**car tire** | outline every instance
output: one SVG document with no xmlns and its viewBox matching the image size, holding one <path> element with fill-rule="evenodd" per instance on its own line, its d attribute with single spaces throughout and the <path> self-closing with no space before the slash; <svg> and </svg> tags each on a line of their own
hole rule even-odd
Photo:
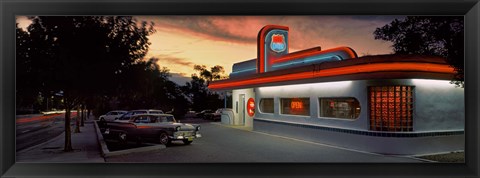
<svg viewBox="0 0 480 178">
<path fill-rule="evenodd" d="M 186 145 L 188 145 L 192 143 L 194 141 L 183 140 L 183 143 Z"/>
<path fill-rule="evenodd" d="M 169 145 L 171 141 L 168 137 L 167 133 L 163 132 L 161 134 L 160 132 L 159 139 L 160 144 L 167 145 Z"/>
<path fill-rule="evenodd" d="M 105 119 L 103 117 L 98 120 L 101 122 L 105 122 Z"/>
</svg>

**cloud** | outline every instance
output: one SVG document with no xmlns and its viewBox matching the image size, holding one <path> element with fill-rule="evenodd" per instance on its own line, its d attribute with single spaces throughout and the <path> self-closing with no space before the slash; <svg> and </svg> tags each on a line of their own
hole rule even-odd
<svg viewBox="0 0 480 178">
<path fill-rule="evenodd" d="M 171 64 L 184 66 L 189 67 L 193 67 L 195 64 L 192 62 L 191 62 L 184 58 L 176 57 L 170 54 L 159 54 L 154 56 L 159 59 L 160 66 L 162 63 L 166 63 Z"/>
<path fill-rule="evenodd" d="M 319 46 L 325 49 L 340 46 L 355 46 L 363 53 L 387 53 L 391 51 L 390 44 L 378 40 L 374 40 L 373 31 L 377 28 L 389 23 L 396 18 L 403 18 L 403 16 L 367 16 L 362 16 L 147 16 L 139 17 L 143 20 L 153 21 L 155 23 L 157 30 L 173 32 L 196 36 L 208 40 L 222 41 L 241 44 L 256 45 L 257 36 L 260 29 L 265 25 L 274 24 L 288 26 L 290 27 L 290 48 L 299 50 Z"/>
<path fill-rule="evenodd" d="M 207 39 L 214 40 L 231 42 L 242 43 L 255 43 L 256 39 L 256 36 L 252 36 L 250 32 L 254 32 L 259 29 L 249 28 L 247 23 L 251 23 L 254 22 L 250 18 L 244 17 L 215 16 L 155 16 L 153 17 L 146 17 L 141 19 L 149 20 L 154 22 L 157 30 L 162 30 L 166 31 L 179 32 L 196 36 L 199 36 Z"/>
</svg>

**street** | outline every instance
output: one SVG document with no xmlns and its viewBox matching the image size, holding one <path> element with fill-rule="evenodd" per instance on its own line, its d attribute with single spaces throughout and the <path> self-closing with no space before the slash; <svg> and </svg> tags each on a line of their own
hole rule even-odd
<svg viewBox="0 0 480 178">
<path fill-rule="evenodd" d="M 106 162 L 138 162 L 161 163 L 221 163 L 228 162 L 232 163 L 237 162 L 291 162 L 295 163 L 308 162 L 413 162 L 422 162 L 418 160 L 405 157 L 390 156 L 366 153 L 332 147 L 316 143 L 279 137 L 256 132 L 226 127 L 217 122 L 206 122 L 200 119 L 181 122 L 191 122 L 200 123 L 202 128 L 201 130 L 202 138 L 195 139 L 191 145 L 185 145 L 181 142 L 176 142 L 164 149 L 152 151 L 115 156 L 106 158 Z"/>
<path fill-rule="evenodd" d="M 30 115 L 16 118 L 16 150 L 17 152 L 35 145 L 42 143 L 51 139 L 59 135 L 65 131 L 64 126 L 64 114 L 57 114 L 44 116 L 43 114 L 38 114 L 36 115 Z M 76 116 L 76 112 L 72 112 L 72 116 Z M 72 124 L 76 124 L 73 121 Z"/>
</svg>

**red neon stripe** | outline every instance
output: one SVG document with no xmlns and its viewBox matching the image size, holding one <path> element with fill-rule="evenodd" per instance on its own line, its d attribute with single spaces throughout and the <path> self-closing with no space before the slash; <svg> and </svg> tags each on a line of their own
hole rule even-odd
<svg viewBox="0 0 480 178">
<path fill-rule="evenodd" d="M 325 69 L 318 71 L 312 72 L 312 71 L 268 77 L 259 78 L 243 80 L 239 81 L 215 83 L 211 83 L 209 87 L 211 89 L 218 89 L 234 87 L 238 87 L 246 85 L 260 84 L 277 82 L 297 80 L 302 79 L 306 79 L 320 77 L 326 77 L 343 75 L 352 74 L 373 72 L 388 71 L 409 71 L 430 72 L 443 73 L 454 74 L 454 69 L 447 65 L 441 64 L 419 63 L 405 62 L 407 63 L 386 63 L 368 64 L 349 66 L 330 69 Z"/>
<path fill-rule="evenodd" d="M 303 51 L 299 53 L 294 54 L 294 53 L 283 56 L 273 61 L 273 63 L 276 63 L 288 61 L 300 58 L 316 55 L 324 54 L 337 51 L 343 51 L 347 53 L 350 57 L 351 58 L 355 58 L 357 57 L 355 53 L 351 48 L 347 47 L 336 47 L 338 48 L 334 48 L 322 51 L 316 50 L 309 50 Z"/>
<path fill-rule="evenodd" d="M 18 124 L 22 123 L 26 123 L 35 121 L 39 121 L 52 119 L 61 115 L 65 115 L 63 114 L 52 114 L 54 115 L 50 115 L 34 117 L 24 118 L 16 119 L 16 123 Z M 71 112 L 71 116 L 72 118 L 77 116 L 77 113 L 75 112 Z"/>
</svg>

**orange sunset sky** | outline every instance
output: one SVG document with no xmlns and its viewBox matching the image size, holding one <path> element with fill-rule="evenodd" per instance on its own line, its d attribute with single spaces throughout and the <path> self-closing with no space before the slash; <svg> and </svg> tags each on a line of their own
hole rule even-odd
<svg viewBox="0 0 480 178">
<path fill-rule="evenodd" d="M 257 51 L 256 40 L 259 31 L 263 26 L 272 24 L 286 26 L 290 28 L 289 34 L 290 52 L 301 50 L 318 46 L 327 49 L 342 46 L 348 46 L 355 50 L 359 56 L 392 53 L 391 47 L 392 43 L 374 39 L 373 33 L 376 28 L 381 27 L 389 23 L 395 18 L 400 19 L 404 16 L 137 16 L 138 21 L 153 21 L 157 32 L 150 36 L 151 45 L 146 58 L 156 57 L 160 66 L 168 68 L 172 75 L 172 80 L 182 85 L 186 83 L 193 72 L 193 65 L 197 64 L 209 67 L 220 65 L 224 67 L 227 75 L 231 72 L 234 63 L 256 58 Z M 20 27 L 25 28 L 30 23 L 25 17 L 16 17 Z"/>
</svg>

